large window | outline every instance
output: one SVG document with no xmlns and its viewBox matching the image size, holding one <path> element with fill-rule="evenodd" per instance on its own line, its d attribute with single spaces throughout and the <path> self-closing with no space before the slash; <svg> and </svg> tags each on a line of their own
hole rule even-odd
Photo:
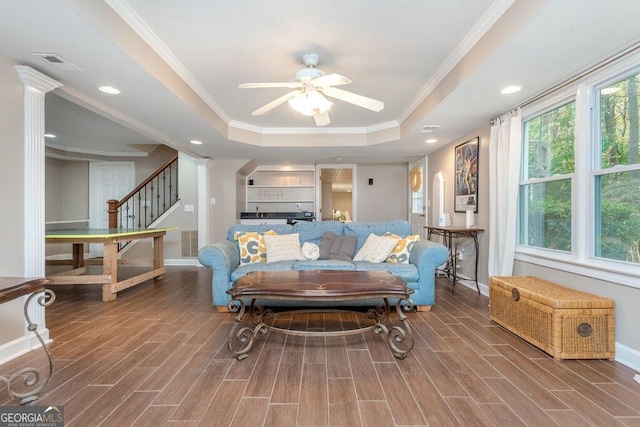
<svg viewBox="0 0 640 427">
<path fill-rule="evenodd" d="M 594 256 L 602 258 L 640 263 L 640 255 L 638 247 L 640 239 L 640 171 L 639 148 L 639 98 L 638 89 L 640 74 L 635 74 L 598 90 L 596 98 L 598 115 L 596 144 L 598 156 L 594 169 L 594 202 L 595 206 L 594 219 Z"/>
<path fill-rule="evenodd" d="M 640 263 L 640 54 L 635 54 L 604 67 L 523 108 L 522 156 L 516 258 L 528 262 L 639 287 Z"/>
<path fill-rule="evenodd" d="M 524 122 L 522 176 L 520 188 L 520 225 L 519 244 L 529 246 L 570 252 L 572 243 L 572 189 L 575 157 L 574 152 L 575 107 L 573 101 L 531 118 Z"/>
</svg>

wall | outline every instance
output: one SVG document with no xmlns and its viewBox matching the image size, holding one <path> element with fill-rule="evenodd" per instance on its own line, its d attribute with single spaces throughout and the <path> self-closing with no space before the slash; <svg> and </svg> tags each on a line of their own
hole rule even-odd
<svg viewBox="0 0 640 427">
<path fill-rule="evenodd" d="M 213 243 L 226 239 L 228 228 L 239 221 L 239 212 L 243 211 L 245 206 L 244 201 L 245 193 L 244 174 L 238 172 L 247 170 L 243 167 L 250 161 L 247 159 L 236 159 L 234 160 L 214 160 L 208 169 L 208 176 L 209 196 L 215 199 L 215 204 L 210 206 L 208 222 L 210 226 L 209 231 L 209 241 Z"/>
<path fill-rule="evenodd" d="M 478 269 L 478 282 L 488 286 L 487 253 L 488 255 L 489 229 L 489 154 L 488 149 L 489 143 L 490 127 L 488 124 L 475 130 L 466 136 L 433 153 L 428 155 L 427 188 L 431 189 L 436 174 L 441 170 L 445 178 L 444 191 L 445 213 L 451 213 L 452 225 L 466 227 L 465 213 L 454 213 L 454 169 L 455 165 L 454 150 L 456 146 L 478 136 L 480 140 L 478 159 L 478 179 L 478 212 L 475 216 L 475 226 L 486 230 L 478 236 L 480 245 Z M 467 277 L 473 277 L 475 268 L 474 257 L 474 248 L 471 239 L 461 239 L 459 245 L 464 248 L 465 256 L 461 263 L 460 274 Z M 429 212 L 427 216 L 428 225 L 437 225 L 433 219 L 433 215 Z M 433 197 L 433 191 L 430 191 L 429 199 Z M 431 199 L 431 207 L 437 204 Z"/>
<path fill-rule="evenodd" d="M 357 221 L 365 222 L 384 221 L 402 219 L 408 219 L 408 193 L 407 189 L 408 171 L 408 164 L 357 164 L 357 189 L 356 193 Z M 368 181 L 372 177 L 375 185 L 369 186 Z"/>
<path fill-rule="evenodd" d="M 24 135 L 23 131 L 24 115 L 23 85 L 13 66 L 17 65 L 4 56 L 0 55 L 0 122 L 2 156 L 0 156 L 0 182 L 4 183 L 2 190 L 2 209 L 0 209 L 0 233 L 2 240 L 0 247 L 0 276 L 22 276 L 24 272 L 24 204 L 24 180 L 23 175 L 24 153 Z M 13 340 L 23 337 L 25 332 L 24 319 L 22 309 L 25 301 L 22 298 L 0 305 L 0 355 L 2 346 Z"/>
<path fill-rule="evenodd" d="M 353 216 L 352 199 L 352 192 L 332 192 L 332 209 L 339 210 L 343 213 L 347 210 Z M 324 207 L 323 210 L 324 213 Z"/>
</svg>

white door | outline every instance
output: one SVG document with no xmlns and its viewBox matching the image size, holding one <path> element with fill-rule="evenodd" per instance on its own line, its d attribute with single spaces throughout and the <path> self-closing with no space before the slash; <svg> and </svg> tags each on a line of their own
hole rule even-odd
<svg viewBox="0 0 640 427">
<path fill-rule="evenodd" d="M 409 209 L 410 215 L 410 220 L 413 234 L 419 235 L 423 238 L 427 237 L 425 227 L 427 225 L 426 216 L 428 213 L 428 192 L 426 187 L 427 163 L 427 158 L 425 157 L 410 163 L 409 168 L 409 191 L 410 195 L 409 199 L 410 203 Z"/>
<path fill-rule="evenodd" d="M 90 162 L 89 165 L 89 208 L 90 228 L 95 229 L 103 229 L 108 228 L 108 209 L 107 200 L 114 199 L 119 200 L 128 194 L 135 186 L 135 162 Z M 90 253 L 92 257 L 101 256 L 103 248 L 100 244 L 92 244 L 90 247 Z"/>
</svg>

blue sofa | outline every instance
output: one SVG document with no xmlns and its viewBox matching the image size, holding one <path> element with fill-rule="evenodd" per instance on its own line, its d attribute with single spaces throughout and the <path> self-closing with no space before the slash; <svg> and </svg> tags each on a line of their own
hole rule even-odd
<svg viewBox="0 0 640 427">
<path fill-rule="evenodd" d="M 418 310 L 428 311 L 435 301 L 435 269 L 447 261 L 448 249 L 440 244 L 426 240 L 417 241 L 411 250 L 409 264 L 399 264 L 386 262 L 372 263 L 364 261 L 316 260 L 281 261 L 240 265 L 240 255 L 237 242 L 233 238 L 235 233 L 251 231 L 262 232 L 273 230 L 280 234 L 299 233 L 301 245 L 307 241 L 320 245 L 324 232 L 329 231 L 339 235 L 356 236 L 356 254 L 370 234 L 382 235 L 388 231 L 402 237 L 412 234 L 411 225 L 405 220 L 384 222 L 353 222 L 345 224 L 337 221 L 307 222 L 298 222 L 292 225 L 234 225 L 228 231 L 226 240 L 204 247 L 199 251 L 198 258 L 202 264 L 213 269 L 212 288 L 213 304 L 220 311 L 226 311 L 230 299 L 226 292 L 236 279 L 254 271 L 315 270 L 321 269 L 332 270 L 357 270 L 362 271 L 383 270 L 403 278 L 409 287 L 413 289 L 412 299 Z"/>
</svg>

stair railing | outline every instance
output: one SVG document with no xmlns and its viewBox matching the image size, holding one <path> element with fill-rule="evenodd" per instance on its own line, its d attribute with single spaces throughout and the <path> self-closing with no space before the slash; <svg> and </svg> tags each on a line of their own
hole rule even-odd
<svg viewBox="0 0 640 427">
<path fill-rule="evenodd" d="M 121 200 L 107 200 L 109 228 L 114 228 L 122 230 L 138 230 L 147 228 L 179 200 L 178 191 L 178 154 L 164 164 Z"/>
</svg>

